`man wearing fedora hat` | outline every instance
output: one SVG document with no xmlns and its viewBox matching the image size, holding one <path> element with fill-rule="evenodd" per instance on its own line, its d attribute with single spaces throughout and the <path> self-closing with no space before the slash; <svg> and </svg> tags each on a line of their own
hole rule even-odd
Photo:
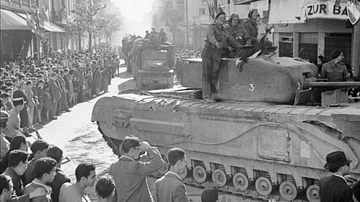
<svg viewBox="0 0 360 202">
<path fill-rule="evenodd" d="M 331 153 L 326 156 L 326 164 L 324 165 L 325 169 L 329 170 L 333 175 L 325 177 L 320 180 L 320 202 L 353 202 L 353 195 L 352 190 L 347 184 L 347 182 L 344 176 L 350 173 L 350 166 L 351 160 L 347 159 L 344 152 L 340 151 L 336 151 Z"/>
</svg>

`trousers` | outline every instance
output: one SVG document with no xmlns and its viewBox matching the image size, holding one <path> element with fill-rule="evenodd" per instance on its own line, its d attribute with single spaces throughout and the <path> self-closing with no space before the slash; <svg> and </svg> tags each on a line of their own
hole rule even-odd
<svg viewBox="0 0 360 202">
<path fill-rule="evenodd" d="M 202 95 L 203 99 L 210 99 L 212 94 L 217 93 L 218 93 L 218 90 L 216 84 L 217 84 L 220 70 L 221 63 L 222 53 L 221 51 L 215 48 L 205 46 L 202 53 L 202 71 L 203 69 L 202 76 Z"/>
</svg>

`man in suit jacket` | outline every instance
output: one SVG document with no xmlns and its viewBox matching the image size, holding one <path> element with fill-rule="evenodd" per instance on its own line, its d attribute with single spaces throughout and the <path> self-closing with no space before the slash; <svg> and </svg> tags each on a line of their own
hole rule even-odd
<svg viewBox="0 0 360 202">
<path fill-rule="evenodd" d="M 332 173 L 332 175 L 325 177 L 320 180 L 320 202 L 353 202 L 353 196 L 352 189 L 348 185 L 346 180 L 344 176 L 350 173 L 350 166 L 351 160 L 348 160 L 345 155 L 343 151 L 336 151 L 327 155 L 326 159 L 326 163 L 324 167 Z"/>
<path fill-rule="evenodd" d="M 51 78 L 48 82 L 48 84 L 53 103 L 52 104 L 52 110 L 50 112 L 50 117 L 51 119 L 55 119 L 56 118 L 55 116 L 57 112 L 57 106 L 59 101 L 61 97 L 60 87 L 56 81 L 57 77 L 56 73 L 51 73 L 50 78 Z"/>
<path fill-rule="evenodd" d="M 168 151 L 168 159 L 170 166 L 170 170 L 162 177 L 155 182 L 155 190 L 157 202 L 188 202 L 188 200 L 186 192 L 186 188 L 180 176 L 185 173 L 187 168 L 187 164 L 185 158 L 185 151 L 179 148 L 173 148 Z"/>
<path fill-rule="evenodd" d="M 152 147 L 146 142 L 142 142 L 136 137 L 125 137 L 120 147 L 124 154 L 120 157 L 118 161 L 110 166 L 110 175 L 114 178 L 116 186 L 116 190 L 117 202 L 152 202 L 154 201 L 150 193 L 147 182 L 146 177 L 150 175 L 156 171 L 164 166 L 164 162 L 162 158 L 160 153 L 156 147 Z M 138 161 L 141 151 L 146 151 L 150 160 L 146 162 Z"/>
</svg>

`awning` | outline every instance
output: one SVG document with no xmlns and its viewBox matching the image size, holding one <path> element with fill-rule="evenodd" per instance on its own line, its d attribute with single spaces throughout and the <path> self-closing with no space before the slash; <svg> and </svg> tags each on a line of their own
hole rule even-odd
<svg viewBox="0 0 360 202">
<path fill-rule="evenodd" d="M 44 24 L 44 29 L 49 32 L 51 32 L 64 33 L 65 31 L 64 29 L 60 27 L 53 23 L 45 21 Z"/>
<path fill-rule="evenodd" d="M 66 31 L 62 28 L 53 23 L 46 21 L 44 23 L 44 27 L 45 31 L 49 32 L 53 32 L 62 33 Z M 22 18 L 26 19 L 26 14 L 20 13 L 15 13 L 21 16 Z"/>
<path fill-rule="evenodd" d="M 304 0 L 304 4 L 302 8 L 301 9 L 301 20 L 304 21 L 308 19 L 332 19 L 343 20 L 347 20 L 349 19 L 347 11 L 348 1 L 350 0 L 339 0 L 337 3 L 336 0 Z"/>
<path fill-rule="evenodd" d="M 236 5 L 240 5 L 249 4 L 256 1 L 261 1 L 259 0 L 233 0 L 235 6 Z"/>
<path fill-rule="evenodd" d="M 1 23 L 0 30 L 31 30 L 31 29 L 27 24 L 26 20 L 13 12 L 8 10 L 2 9 L 1 10 Z"/>
<path fill-rule="evenodd" d="M 278 24 L 305 23 L 302 21 L 300 21 L 301 12 L 301 8 L 302 8 L 304 4 L 304 0 L 272 0 L 270 6 L 269 20 L 268 24 Z"/>
</svg>

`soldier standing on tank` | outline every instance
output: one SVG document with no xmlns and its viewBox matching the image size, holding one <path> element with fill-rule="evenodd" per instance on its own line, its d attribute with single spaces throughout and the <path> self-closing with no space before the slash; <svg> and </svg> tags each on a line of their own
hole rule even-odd
<svg viewBox="0 0 360 202">
<path fill-rule="evenodd" d="M 344 176 L 350 173 L 350 164 L 352 161 L 347 159 L 343 151 L 336 151 L 331 153 L 326 156 L 326 164 L 323 166 L 333 174 L 329 176 L 320 179 L 320 202 L 353 202 L 353 196 L 352 189 L 348 185 L 346 180 Z"/>
<path fill-rule="evenodd" d="M 220 70 L 221 58 L 229 55 L 229 51 L 233 51 L 235 48 L 240 48 L 240 43 L 235 40 L 227 30 L 223 27 L 226 16 L 224 12 L 219 12 L 215 17 L 215 23 L 210 25 L 208 31 L 205 41 L 205 45 L 202 54 L 202 66 L 203 70 L 202 81 L 202 94 L 203 98 L 206 103 L 211 103 L 215 102 L 218 98 L 218 91 L 216 85 L 217 85 L 219 72 Z"/>
<path fill-rule="evenodd" d="M 165 29 L 161 27 L 159 33 L 158 32 L 158 36 L 160 43 L 161 44 L 165 44 L 167 40 L 167 36 L 165 35 L 167 35 L 164 30 Z"/>
</svg>

